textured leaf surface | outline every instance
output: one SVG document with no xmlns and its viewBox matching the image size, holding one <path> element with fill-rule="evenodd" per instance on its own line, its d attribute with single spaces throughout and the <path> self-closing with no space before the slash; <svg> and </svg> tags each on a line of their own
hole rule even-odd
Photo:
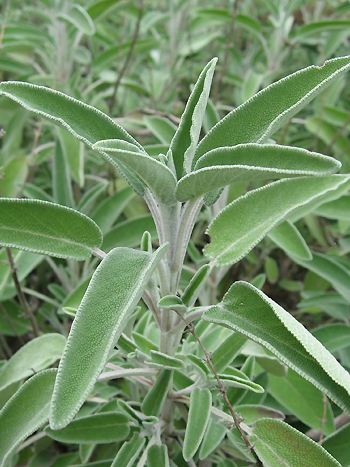
<svg viewBox="0 0 350 467">
<path fill-rule="evenodd" d="M 269 391 L 276 400 L 285 407 L 300 420 L 311 428 L 319 429 L 326 434 L 331 433 L 334 429 L 334 424 L 331 410 L 328 401 L 326 407 L 326 415 L 324 418 L 324 407 L 323 394 L 310 383 L 301 377 L 293 370 L 289 369 L 287 375 L 281 377 L 270 374 L 268 387 Z"/>
<path fill-rule="evenodd" d="M 220 304 L 211 308 L 204 314 L 203 318 L 208 321 L 219 324 L 244 334 L 254 341 L 262 345 L 268 349 L 290 368 L 309 381 L 336 403 L 345 410 L 350 411 L 350 375 L 338 362 L 334 357 L 306 328 L 275 302 L 249 283 L 239 281 L 232 285 Z"/>
<path fill-rule="evenodd" d="M 51 398 L 56 374 L 56 370 L 52 369 L 42 371 L 31 378 L 12 396 L 0 412 L 0 430 L 1 434 L 0 441 L 0 467 L 4 466 L 9 457 L 18 445 L 39 428 L 47 421 L 49 412 L 49 406 Z"/>
<path fill-rule="evenodd" d="M 259 143 L 264 141 L 309 102 L 337 77 L 348 70 L 350 65 L 350 57 L 346 56 L 329 60 L 322 66 L 311 66 L 296 72 L 272 84 L 258 93 L 246 102 L 231 112 L 216 125 L 212 129 L 203 139 L 199 145 L 196 156 L 197 158 L 212 149 L 222 146 L 233 146 L 239 144 L 253 142 Z"/>
<path fill-rule="evenodd" d="M 341 165 L 337 160 L 318 153 L 308 151 L 304 149 L 277 145 L 244 144 L 233 147 L 222 147 L 212 150 L 200 157 L 195 166 L 195 170 L 181 179 L 178 183 L 176 192 L 177 198 L 181 201 L 200 196 L 208 192 L 225 186 L 234 182 L 251 181 L 269 179 L 289 178 L 300 175 L 325 175 L 333 173 L 339 169 Z"/>
<path fill-rule="evenodd" d="M 152 239 L 157 239 L 157 233 L 154 221 L 151 215 L 146 215 L 127 220 L 119 223 L 105 235 L 103 243 L 103 250 L 108 251 L 113 248 L 118 246 L 135 247 L 139 246 L 143 235 L 145 231 L 149 231 Z"/>
<path fill-rule="evenodd" d="M 148 449 L 147 454 L 147 467 L 169 467 L 169 463 L 168 450 L 166 445 L 164 444 L 159 445 L 155 444 Z"/>
<path fill-rule="evenodd" d="M 233 263 L 239 260 L 245 255 L 274 227 L 287 218 L 291 218 L 295 213 L 304 214 L 310 209 L 314 209 L 327 193 L 331 193 L 342 186 L 347 186 L 349 182 L 349 177 L 338 175 L 333 176 L 311 177 L 302 177 L 298 179 L 287 179 L 272 183 L 262 188 L 251 191 L 229 204 L 209 225 L 208 232 L 211 238 L 211 242 L 205 249 L 205 253 L 211 258 L 215 258 L 220 265 Z"/>
<path fill-rule="evenodd" d="M 136 460 L 139 454 L 143 448 L 145 444 L 145 438 L 143 438 L 136 432 L 129 441 L 125 442 L 119 450 L 111 466 L 112 467 L 133 467 Z"/>
<path fill-rule="evenodd" d="M 340 467 L 340 465 L 329 453 L 318 444 L 294 428 L 281 421 L 272 419 L 260 419 L 255 425 L 250 440 L 254 447 L 255 451 L 265 467 L 274 467 L 278 466 L 293 467 Z"/>
<path fill-rule="evenodd" d="M 122 213 L 125 208 L 133 197 L 134 195 L 133 191 L 128 187 L 117 192 L 113 195 L 108 197 L 100 203 L 91 215 L 92 218 L 97 224 L 101 229 L 103 233 L 107 232 Z"/>
<path fill-rule="evenodd" d="M 202 71 L 193 89 L 181 118 L 180 123 L 172 140 L 170 146 L 177 175 L 179 179 L 184 171 L 189 172 L 192 167 L 192 160 L 196 149 L 207 104 L 214 71 L 217 60 L 215 57 L 208 63 Z"/>
<path fill-rule="evenodd" d="M 62 258 L 71 258 L 82 260 L 90 257 L 92 249 L 100 246 L 102 242 L 102 235 L 100 229 L 91 219 L 75 210 L 62 206 L 44 201 L 24 199 L 0 198 L 0 245 L 7 246 L 39 253 L 46 254 Z"/>
<path fill-rule="evenodd" d="M 110 252 L 97 268 L 93 276 L 75 317 L 63 356 L 60 362 L 51 408 L 50 425 L 52 429 L 61 429 L 71 421 L 88 395 L 107 360 L 111 349 L 123 331 L 128 316 L 134 309 L 141 297 L 144 288 L 164 251 L 163 247 L 152 255 L 142 252 L 125 248 L 116 248 Z"/>
<path fill-rule="evenodd" d="M 159 372 L 153 386 L 146 395 L 144 399 L 141 407 L 144 414 L 150 416 L 158 416 L 160 413 L 163 406 L 168 393 L 168 391 L 172 383 L 173 371 L 168 369 L 164 369 Z"/>
<path fill-rule="evenodd" d="M 2 390 L 9 385 L 33 375 L 34 372 L 38 372 L 48 367 L 61 357 L 66 341 L 65 337 L 59 334 L 49 333 L 38 337 L 30 341 L 24 345 L 1 367 L 0 374 L 0 390 Z"/>
<path fill-rule="evenodd" d="M 195 388 L 191 394 L 190 401 L 190 405 L 187 424 L 185 434 L 183 448 L 183 456 L 186 461 L 189 461 L 195 454 L 198 449 L 203 438 L 209 421 L 212 399 L 211 393 L 209 389 Z"/>
<path fill-rule="evenodd" d="M 113 443 L 124 439 L 128 436 L 130 429 L 128 425 L 128 418 L 124 413 L 115 411 L 96 414 L 89 416 L 81 417 L 71 422 L 68 426 L 61 430 L 53 430 L 49 428 L 46 429 L 46 433 L 52 438 L 58 441 L 66 443 L 88 444 L 91 443 L 101 444 L 108 443 Z"/>
<path fill-rule="evenodd" d="M 101 150 L 109 155 L 111 160 L 115 160 L 135 172 L 158 198 L 163 204 L 172 204 L 176 203 L 175 192 L 176 180 L 173 174 L 169 168 L 159 161 L 143 152 L 136 152 L 120 149 L 120 147 L 117 140 L 106 140 L 104 141 L 100 141 L 94 145 L 95 149 Z"/>
<path fill-rule="evenodd" d="M 307 244 L 297 228 L 292 223 L 288 222 L 284 222 L 273 229 L 269 234 L 270 239 L 279 247 L 284 250 L 287 254 L 293 258 L 299 258 L 307 261 L 312 259 L 312 254 Z"/>
<path fill-rule="evenodd" d="M 324 440 L 323 447 L 333 456 L 344 466 L 349 465 L 350 461 L 350 446 L 349 442 L 350 436 L 350 424 L 347 424 L 329 436 Z"/>
</svg>

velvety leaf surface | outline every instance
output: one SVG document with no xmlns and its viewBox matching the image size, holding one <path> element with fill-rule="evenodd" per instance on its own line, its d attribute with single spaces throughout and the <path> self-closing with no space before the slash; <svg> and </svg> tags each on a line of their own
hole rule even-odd
<svg viewBox="0 0 350 467">
<path fill-rule="evenodd" d="M 287 254 L 293 258 L 299 258 L 307 261 L 312 259 L 312 254 L 306 242 L 302 236 L 297 228 L 291 223 L 287 221 L 282 223 L 273 229 L 268 235 L 271 240 L 279 247 L 284 250 Z"/>
<path fill-rule="evenodd" d="M 182 176 L 184 171 L 189 172 L 192 167 L 192 160 L 196 149 L 207 104 L 212 80 L 217 59 L 213 58 L 203 69 L 195 85 L 187 102 L 186 106 L 175 134 L 171 142 L 170 147 L 178 179 Z"/>
<path fill-rule="evenodd" d="M 350 424 L 347 424 L 339 429 L 324 440 L 323 447 L 333 456 L 344 466 L 349 465 L 350 461 L 350 446 L 349 442 L 350 436 Z"/>
<path fill-rule="evenodd" d="M 102 235 L 100 229 L 91 219 L 75 210 L 56 204 L 38 200 L 4 198 L 0 198 L 0 245 L 16 248 L 63 258 L 70 258 L 82 260 L 91 256 L 91 250 L 100 246 L 102 242 Z"/>
<path fill-rule="evenodd" d="M 285 364 L 313 384 L 346 411 L 350 412 L 350 375 L 338 362 L 335 358 L 306 328 L 275 302 L 249 283 L 240 281 L 233 284 L 219 305 L 211 307 L 202 317 L 206 320 L 224 326 L 241 333 L 265 347 L 275 355 Z"/>
<path fill-rule="evenodd" d="M 282 221 L 293 216 L 294 212 L 305 214 L 309 208 L 314 209 L 318 201 L 322 202 L 323 196 L 349 183 L 348 176 L 334 175 L 333 176 L 311 177 L 302 177 L 298 179 L 288 179 L 275 182 L 258 189 L 251 191 L 229 204 L 209 225 L 208 232 L 211 238 L 211 243 L 205 248 L 205 252 L 210 258 L 214 258 L 219 265 L 231 264 L 239 260 L 245 255 L 273 228 Z"/>
<path fill-rule="evenodd" d="M 134 309 L 141 297 L 144 288 L 164 251 L 163 247 L 152 255 L 142 252 L 125 248 L 116 248 L 110 252 L 97 268 L 90 282 L 86 292 L 77 312 L 66 346 L 63 357 L 60 362 L 51 408 L 50 425 L 52 429 L 60 429 L 64 427 L 72 420 L 91 390 L 107 360 L 111 349 L 123 331 L 128 316 Z"/>
<path fill-rule="evenodd" d="M 68 426 L 61 430 L 53 430 L 49 428 L 45 430 L 50 437 L 58 441 L 65 443 L 87 444 L 92 443 L 100 444 L 109 443 L 113 443 L 127 438 L 130 430 L 128 423 L 128 418 L 124 413 L 115 411 L 95 414 L 90 416 L 81 417 L 71 422 Z"/>
<path fill-rule="evenodd" d="M 165 165 L 156 159 L 143 152 L 136 152 L 120 149 L 120 147 L 117 140 L 103 140 L 105 141 L 100 141 L 94 145 L 95 149 L 101 150 L 109 155 L 111 160 L 119 162 L 136 173 L 141 179 L 158 198 L 164 204 L 176 204 L 175 192 L 176 180 L 170 169 Z"/>
<path fill-rule="evenodd" d="M 112 467 L 132 467 L 143 448 L 145 444 L 146 439 L 141 437 L 138 433 L 135 433 L 129 441 L 125 442 L 119 450 L 111 466 Z"/>
<path fill-rule="evenodd" d="M 1 434 L 0 441 L 0 467 L 4 466 L 16 447 L 30 435 L 42 426 L 48 420 L 50 402 L 57 370 L 51 369 L 42 371 L 31 378 L 12 396 L 0 412 L 0 430 Z"/>
<path fill-rule="evenodd" d="M 281 421 L 272 419 L 260 419 L 256 424 L 250 437 L 250 440 L 254 447 L 254 449 L 265 467 L 275 467 L 281 465 L 288 467 L 340 467 L 340 465 L 329 453 L 318 444 L 302 433 Z"/>
<path fill-rule="evenodd" d="M 2 390 L 11 384 L 26 378 L 30 376 L 34 373 L 44 369 L 48 367 L 61 357 L 66 341 L 65 337 L 59 334 L 47 333 L 30 341 L 21 347 L 0 369 L 0 390 Z"/>
<path fill-rule="evenodd" d="M 232 147 L 220 147 L 212 150 L 200 157 L 195 166 L 194 171 L 182 178 L 178 183 L 176 195 L 179 200 L 183 201 L 200 196 L 211 191 L 225 186 L 234 182 L 250 181 L 270 179 L 288 178 L 303 175 L 327 175 L 335 172 L 342 166 L 337 160 L 318 153 L 308 151 L 304 149 L 277 145 L 243 144 Z"/>
<path fill-rule="evenodd" d="M 272 84 L 258 93 L 246 102 L 231 112 L 216 125 L 212 129 L 203 139 L 200 143 L 196 154 L 197 158 L 212 149 L 223 146 L 233 146 L 239 144 L 253 142 L 259 143 L 264 141 L 309 102 L 337 77 L 348 70 L 350 65 L 350 56 L 345 56 L 326 61 L 323 66 L 311 66 L 298 71 Z"/>
<path fill-rule="evenodd" d="M 195 454 L 199 447 L 205 433 L 209 420 L 212 401 L 212 397 L 209 389 L 196 387 L 192 392 L 190 399 L 190 405 L 183 447 L 183 456 L 186 461 L 189 461 Z"/>
</svg>

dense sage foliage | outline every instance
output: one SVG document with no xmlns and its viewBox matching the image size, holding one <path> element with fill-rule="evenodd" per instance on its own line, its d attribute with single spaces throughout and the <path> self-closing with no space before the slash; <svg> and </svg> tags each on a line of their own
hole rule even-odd
<svg viewBox="0 0 350 467">
<path fill-rule="evenodd" d="M 124 73 L 105 77 L 111 58 L 119 57 L 120 49 L 110 46 L 92 63 L 89 58 L 110 31 L 108 12 L 121 12 L 117 3 L 104 0 L 85 7 L 65 1 L 54 18 L 42 14 L 59 48 L 58 32 L 72 45 L 60 70 L 54 66 L 50 50 L 43 47 L 36 74 L 15 68 L 16 53 L 23 60 L 23 44 L 16 43 L 16 25 L 5 25 L 3 39 L 6 56 L 0 64 L 4 76 L 14 74 L 0 83 L 0 107 L 7 116 L 0 158 L 0 326 L 2 359 L 0 369 L 0 467 L 28 465 L 71 466 L 237 466 L 252 465 L 302 467 L 349 465 L 348 437 L 350 432 L 350 262 L 350 179 L 346 129 L 350 112 L 336 106 L 350 67 L 350 55 L 334 55 L 345 38 L 349 21 L 340 19 L 307 22 L 291 30 L 295 14 L 306 14 L 300 5 L 265 3 L 276 32 L 301 47 L 323 46 L 321 60 L 308 60 L 300 68 L 277 77 L 275 67 L 286 59 L 278 44 L 268 43 L 258 21 L 240 10 L 236 1 L 232 12 L 224 8 L 195 8 L 194 30 L 233 22 L 232 38 L 238 39 L 234 29 L 244 26 L 256 39 L 250 51 L 264 51 L 268 72 L 253 72 L 242 84 L 236 107 L 220 109 L 214 105 L 226 73 L 228 55 L 205 62 L 206 46 L 217 37 L 216 29 L 189 45 L 178 43 L 179 54 L 172 57 L 174 69 L 193 56 L 199 56 L 204 66 L 194 81 L 179 118 L 160 109 L 142 119 L 149 138 L 145 143 L 135 118 L 114 119 L 116 103 L 126 115 L 133 102 L 118 103 L 121 79 L 124 91 L 142 87 L 138 81 L 126 80 Z M 133 53 L 141 55 L 157 48 L 154 44 L 159 19 L 153 9 L 147 16 L 143 3 L 130 9 L 136 29 L 126 52 L 125 70 Z M 21 141 L 33 132 L 28 121 L 40 128 L 29 156 L 24 156 Z M 79 91 L 79 66 L 93 65 L 87 80 L 93 81 Z M 146 90 L 155 102 L 168 93 L 165 77 L 160 90 Z M 331 34 L 333 46 L 310 39 L 321 32 Z M 19 28 L 37 47 L 35 27 Z M 312 133 L 321 139 L 316 146 L 307 142 Z M 59 74 L 76 75 L 76 79 L 59 80 Z M 302 124 L 304 133 L 299 135 L 293 126 Z M 140 28 L 147 37 L 139 39 Z M 41 16 L 35 7 L 30 13 Z"/>
</svg>

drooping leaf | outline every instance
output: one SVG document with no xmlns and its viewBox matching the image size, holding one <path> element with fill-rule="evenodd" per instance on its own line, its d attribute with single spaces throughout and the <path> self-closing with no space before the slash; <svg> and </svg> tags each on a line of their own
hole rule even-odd
<svg viewBox="0 0 350 467">
<path fill-rule="evenodd" d="M 334 425 L 333 418 L 329 403 L 326 401 L 326 411 L 324 416 L 324 407 L 323 394 L 309 382 L 302 378 L 290 368 L 284 378 L 270 374 L 268 380 L 268 387 L 269 391 L 272 395 L 281 405 L 285 407 L 300 420 L 311 428 L 320 429 L 326 434 L 330 434 L 334 429 Z"/>
<path fill-rule="evenodd" d="M 294 428 L 279 420 L 265 418 L 257 421 L 250 439 L 255 451 L 265 467 L 275 467 L 278 465 L 282 465 L 286 467 L 342 467 L 325 449 L 305 435 Z"/>
<path fill-rule="evenodd" d="M 326 175 L 336 172 L 341 165 L 337 160 L 318 153 L 308 151 L 304 149 L 278 145 L 246 144 L 241 144 L 233 147 L 220 147 L 212 150 L 200 157 L 196 163 L 194 171 L 181 179 L 178 183 L 176 191 L 177 198 L 182 201 L 197 197 L 209 192 L 225 186 L 234 182 L 262 180 L 267 179 L 289 178 L 302 175 Z"/>
<path fill-rule="evenodd" d="M 59 334 L 47 333 L 30 341 L 21 347 L 0 369 L 0 390 L 2 390 L 13 383 L 24 379 L 50 366 L 61 357 L 66 341 L 65 337 Z"/>
<path fill-rule="evenodd" d="M 212 397 L 209 389 L 196 387 L 192 392 L 190 399 L 190 405 L 183 447 L 183 456 L 185 461 L 189 461 L 194 456 L 198 449 L 203 438 L 209 421 L 212 402 Z"/>
<path fill-rule="evenodd" d="M 125 248 L 117 248 L 111 251 L 98 267 L 93 275 L 83 299 L 80 305 L 70 332 L 63 357 L 60 362 L 51 408 L 50 419 L 50 425 L 52 429 L 60 429 L 64 427 L 72 420 L 93 387 L 108 358 L 111 349 L 123 331 L 127 318 L 136 306 L 153 271 L 164 252 L 164 246 L 152 255 L 142 252 Z"/>
<path fill-rule="evenodd" d="M 56 373 L 56 369 L 49 369 L 41 372 L 29 379 L 9 400 L 5 405 L 0 412 L 0 429 L 1 433 L 0 442 L 0 466 L 3 467 L 18 445 L 23 441 L 31 434 L 45 424 L 48 418 L 50 404 Z"/>
<path fill-rule="evenodd" d="M 297 228 L 290 222 L 286 221 L 274 228 L 268 235 L 271 240 L 278 246 L 282 249 L 290 256 L 293 258 L 297 257 L 303 260 L 307 261 L 312 259 L 312 254 L 307 244 Z"/>
<path fill-rule="evenodd" d="M 58 441 L 71 444 L 87 444 L 91 443 L 98 444 L 112 443 L 126 439 L 130 430 L 128 423 L 129 419 L 123 412 L 113 411 L 115 412 L 106 412 L 80 417 L 73 421 L 66 427 L 61 430 L 53 430 L 48 427 L 45 431 L 50 437 Z"/>
<path fill-rule="evenodd" d="M 120 162 L 129 169 L 135 172 L 158 198 L 163 204 L 176 204 L 175 192 L 176 180 L 170 169 L 165 165 L 154 158 L 149 156 L 145 153 L 140 151 L 136 152 L 128 150 L 121 149 L 118 140 L 109 139 L 100 141 L 94 145 L 94 149 L 100 150 L 109 155 L 112 161 Z"/>
<path fill-rule="evenodd" d="M 338 189 L 346 189 L 349 184 L 349 177 L 338 175 L 333 176 L 311 177 L 302 177 L 298 179 L 287 179 L 272 183 L 258 189 L 251 191 L 229 204 L 209 225 L 208 232 L 211 238 L 211 243 L 205 248 L 205 252 L 210 258 L 214 258 L 221 265 L 233 263 L 239 260 L 251 250 L 265 235 L 281 222 L 286 219 L 292 219 L 297 215 L 304 215 L 307 211 L 316 208 L 318 203 L 322 203 L 325 196 L 332 196 L 333 192 L 338 194 Z"/>
<path fill-rule="evenodd" d="M 300 110 L 336 78 L 349 69 L 350 63 L 350 56 L 345 56 L 326 61 L 323 66 L 311 66 L 298 71 L 272 84 L 258 93 L 246 102 L 231 112 L 216 125 L 212 129 L 203 139 L 200 143 L 196 154 L 196 158 L 215 148 L 223 146 L 233 146 L 239 144 L 253 142 L 259 143 L 265 141 L 269 136 L 280 128 L 283 124 Z"/>
<path fill-rule="evenodd" d="M 81 260 L 88 258 L 91 254 L 93 249 L 99 247 L 102 242 L 102 235 L 100 229 L 91 219 L 75 210 L 49 202 L 37 200 L 6 198 L 0 198 L 0 245 L 21 249 L 62 258 L 71 258 Z"/>
<path fill-rule="evenodd" d="M 217 59 L 213 58 L 203 69 L 195 85 L 189 98 L 175 134 L 171 142 L 170 147 L 176 172 L 178 178 L 182 177 L 184 171 L 187 172 L 191 171 L 192 165 L 192 161 L 198 142 L 209 95 L 213 75 Z"/>
<path fill-rule="evenodd" d="M 213 323 L 219 324 L 241 333 L 265 347 L 281 360 L 282 362 L 315 386 L 343 409 L 350 412 L 350 375 L 338 362 L 334 357 L 306 328 L 275 302 L 249 283 L 239 281 L 232 285 L 220 304 L 212 307 L 204 314 L 203 318 Z"/>
</svg>

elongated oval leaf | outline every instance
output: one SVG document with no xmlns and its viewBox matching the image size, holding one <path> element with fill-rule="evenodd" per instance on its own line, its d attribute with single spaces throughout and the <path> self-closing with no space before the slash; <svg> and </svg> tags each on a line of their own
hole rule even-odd
<svg viewBox="0 0 350 467">
<path fill-rule="evenodd" d="M 29 377 L 35 373 L 48 367 L 61 357 L 66 341 L 65 337 L 59 334 L 50 333 L 37 337 L 21 347 L 0 370 L 0 390 L 2 390 L 13 383 Z"/>
<path fill-rule="evenodd" d="M 120 149 L 118 140 L 108 140 L 100 141 L 94 145 L 94 149 L 100 150 L 109 155 L 112 161 L 115 160 L 135 172 L 158 198 L 163 204 L 176 204 L 175 194 L 176 180 L 170 169 L 165 165 L 154 158 L 149 156 L 145 153 L 125 150 Z"/>
<path fill-rule="evenodd" d="M 287 374 L 282 377 L 269 374 L 268 383 L 268 388 L 273 397 L 283 406 L 287 408 L 289 412 L 295 415 L 300 420 L 311 428 L 319 429 L 326 434 L 330 434 L 334 429 L 334 425 L 332 413 L 329 402 L 326 402 L 326 412 L 324 405 L 323 394 L 310 383 L 301 377 L 293 370 L 289 369 Z"/>
<path fill-rule="evenodd" d="M 113 195 L 103 200 L 96 208 L 91 215 L 91 217 L 101 229 L 103 233 L 106 233 L 112 226 L 121 214 L 134 195 L 131 189 L 129 187 L 117 192 Z"/>
<path fill-rule="evenodd" d="M 186 461 L 189 461 L 195 454 L 198 449 L 203 438 L 209 421 L 212 402 L 211 392 L 205 388 L 195 388 L 191 394 L 190 401 L 190 405 L 183 447 L 183 456 Z"/>
<path fill-rule="evenodd" d="M 209 95 L 213 75 L 217 59 L 213 58 L 203 69 L 193 89 L 181 118 L 180 123 L 172 140 L 170 146 L 175 167 L 178 178 L 181 178 L 184 171 L 189 172 L 192 166 L 192 161 L 198 141 Z"/>
<path fill-rule="evenodd" d="M 145 444 L 145 438 L 143 438 L 136 432 L 129 441 L 125 442 L 119 450 L 111 466 L 112 467 L 133 467 L 138 456 Z"/>
<path fill-rule="evenodd" d="M 268 349 L 290 368 L 313 384 L 344 410 L 350 411 L 350 375 L 338 362 L 332 354 L 300 323 L 281 307 L 255 287 L 248 283 L 239 281 L 233 284 L 220 304 L 209 309 L 203 316 L 205 320 L 222 325 L 247 336 L 254 341 L 262 345 Z"/>
<path fill-rule="evenodd" d="M 311 66 L 296 72 L 272 84 L 258 93 L 246 102 L 231 112 L 216 125 L 212 129 L 200 143 L 196 154 L 197 158 L 212 149 L 222 146 L 232 146 L 243 143 L 255 142 L 259 143 L 264 141 L 309 102 L 337 77 L 348 70 L 350 66 L 350 56 L 345 56 L 326 61 L 323 66 Z"/>
<path fill-rule="evenodd" d="M 83 33 L 89 35 L 93 35 L 95 32 L 95 26 L 93 21 L 87 11 L 78 4 L 73 4 L 70 9 L 68 13 L 60 13 L 59 17 L 70 23 Z"/>
<path fill-rule="evenodd" d="M 49 255 L 61 258 L 70 258 L 81 260 L 88 258 L 91 254 L 92 249 L 99 247 L 102 242 L 102 235 L 100 229 L 91 219 L 75 210 L 49 202 L 39 200 L 0 198 L 0 245 Z"/>
<path fill-rule="evenodd" d="M 165 369 L 160 371 L 152 388 L 147 394 L 143 401 L 141 408 L 144 414 L 150 416 L 157 416 L 160 414 L 166 398 L 170 387 L 172 383 L 173 371 L 168 369 Z"/>
<path fill-rule="evenodd" d="M 90 392 L 105 364 L 111 349 L 123 331 L 128 316 L 134 309 L 141 297 L 144 288 L 164 251 L 164 246 L 153 255 L 126 248 L 117 248 L 111 251 L 98 267 L 93 276 L 75 317 L 62 359 L 60 363 L 51 406 L 50 425 L 52 429 L 60 429 L 66 426 L 73 418 Z"/>
<path fill-rule="evenodd" d="M 289 255 L 293 258 L 296 257 L 307 261 L 312 259 L 312 254 L 307 244 L 297 228 L 292 223 L 288 222 L 284 222 L 273 229 L 269 234 L 270 239 L 278 246 L 282 249 Z"/>
<path fill-rule="evenodd" d="M 340 198 L 322 205 L 316 211 L 318 215 L 328 218 L 333 219 L 339 219 L 350 220 L 350 195 L 346 195 Z"/>
<path fill-rule="evenodd" d="M 265 467 L 275 467 L 279 465 L 287 467 L 341 467 L 339 463 L 324 449 L 318 444 L 302 433 L 283 422 L 279 420 L 271 419 L 262 419 L 257 421 L 250 439 L 255 451 Z"/>
<path fill-rule="evenodd" d="M 140 245 L 142 237 L 145 231 L 149 231 L 152 239 L 157 239 L 157 233 L 154 221 L 151 215 L 144 215 L 146 216 L 135 217 L 119 223 L 106 234 L 104 238 L 102 247 L 104 251 L 108 251 L 117 246 L 136 247 Z"/>
<path fill-rule="evenodd" d="M 342 186 L 349 186 L 349 176 L 333 175 L 334 176 L 310 177 L 302 177 L 298 179 L 287 179 L 272 183 L 262 188 L 251 191 L 228 205 L 209 225 L 208 232 L 211 238 L 211 242 L 205 249 L 205 253 L 211 258 L 215 258 L 218 264 L 222 265 L 236 262 L 246 254 L 271 230 L 282 221 L 293 216 L 293 212 L 306 213 L 308 208 L 313 209 L 317 206 L 317 202 L 322 202 L 323 196 L 336 190 Z"/>
<path fill-rule="evenodd" d="M 92 443 L 99 444 L 112 443 L 123 440 L 128 436 L 130 429 L 128 425 L 128 417 L 122 412 L 113 411 L 115 412 L 110 412 L 100 413 L 89 416 L 81 417 L 75 420 L 62 430 L 53 430 L 48 427 L 45 431 L 50 437 L 58 441 L 65 443 L 87 444 Z"/>
<path fill-rule="evenodd" d="M 180 180 L 177 187 L 176 196 L 181 202 L 199 196 L 234 182 L 249 181 L 268 179 L 288 178 L 303 175 L 327 175 L 335 172 L 342 166 L 337 160 L 318 153 L 308 151 L 304 149 L 277 145 L 241 144 L 233 147 L 222 147 L 212 150 L 200 157 L 195 166 L 195 170 Z"/>
<path fill-rule="evenodd" d="M 349 443 L 350 435 L 350 424 L 347 424 L 339 429 L 324 440 L 323 447 L 343 465 L 349 465 L 350 459 L 350 447 Z"/>
<path fill-rule="evenodd" d="M 199 450 L 199 459 L 202 460 L 206 458 L 219 446 L 223 439 L 226 433 L 227 429 L 223 424 L 216 421 L 211 418 L 209 422 Z"/>
<path fill-rule="evenodd" d="M 0 441 L 0 467 L 4 466 L 16 447 L 30 435 L 46 423 L 49 413 L 49 407 L 56 375 L 56 370 L 51 369 L 42 371 L 31 378 L 13 395 L 5 405 L 0 412 L 0 430 L 1 434 Z"/>
<path fill-rule="evenodd" d="M 169 463 L 168 450 L 166 445 L 164 444 L 158 445 L 154 444 L 148 449 L 147 454 L 147 467 L 169 467 Z"/>
</svg>

